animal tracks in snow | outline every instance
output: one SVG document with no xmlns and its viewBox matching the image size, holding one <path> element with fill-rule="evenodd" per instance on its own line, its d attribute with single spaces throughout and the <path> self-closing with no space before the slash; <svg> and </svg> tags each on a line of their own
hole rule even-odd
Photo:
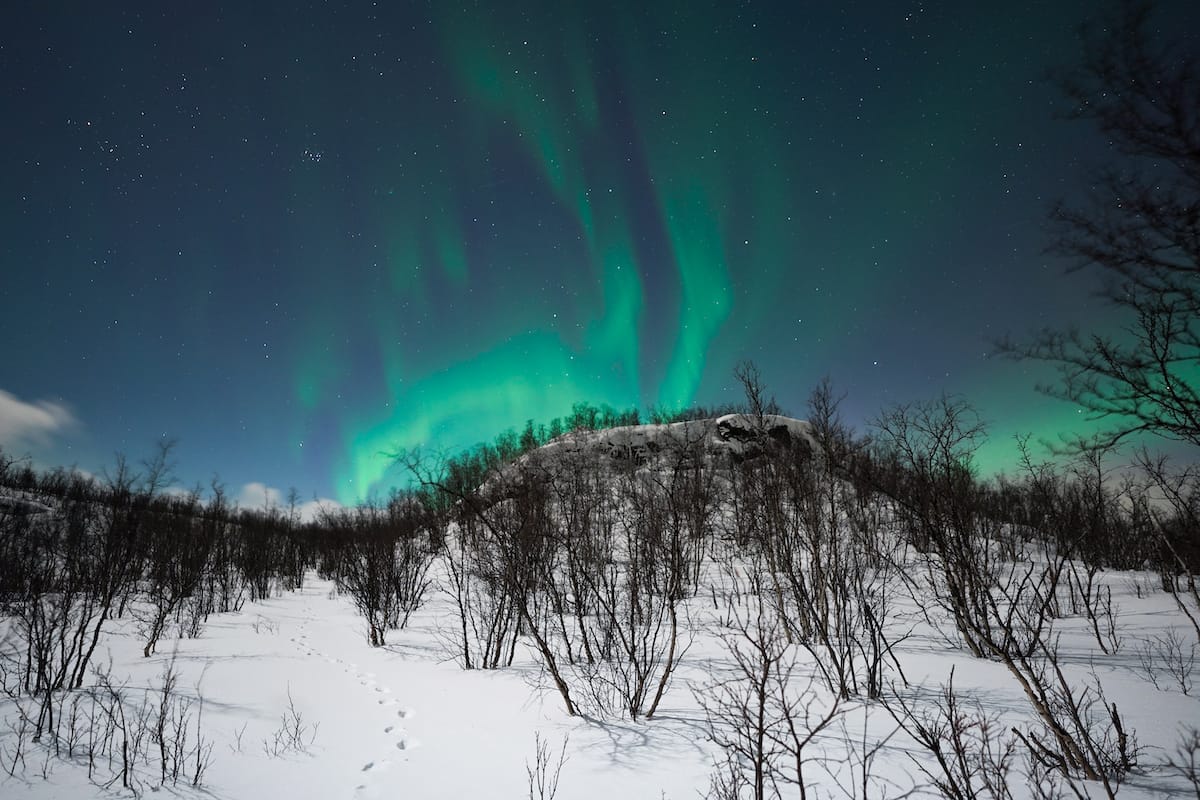
<svg viewBox="0 0 1200 800">
<path fill-rule="evenodd" d="M 393 752 L 400 751 L 407 759 L 408 752 L 418 746 L 419 742 L 410 736 L 404 726 L 398 722 L 384 725 L 380 730 L 391 746 Z M 392 709 L 397 720 L 406 720 L 412 716 L 412 709 L 405 707 L 393 708 L 399 704 L 395 697 L 388 696 L 377 699 L 377 703 L 382 707 Z M 390 695 L 392 691 L 387 687 L 378 685 L 373 679 L 373 673 L 365 673 L 355 676 L 376 693 Z M 360 796 L 371 796 L 365 793 L 377 791 L 369 782 L 356 788 Z M 369 763 L 375 765 L 385 763 L 387 759 L 380 759 Z"/>
<path fill-rule="evenodd" d="M 355 787 L 355 795 L 359 797 L 369 797 L 384 796 L 384 791 L 388 788 L 383 784 L 376 785 L 372 777 L 391 765 L 392 761 L 386 758 L 379 758 L 365 763 L 360 769 L 360 773 L 368 774 L 366 780 Z M 382 734 L 390 740 L 393 749 L 407 755 L 407 751 L 417 747 L 419 743 L 408 735 L 406 730 L 398 724 L 389 724 L 382 728 Z M 408 713 L 402 710 L 397 714 L 402 718 Z"/>
<path fill-rule="evenodd" d="M 413 749 L 419 746 L 419 742 L 406 734 L 402 729 L 390 727 L 387 730 L 399 737 L 393 743 L 395 749 L 402 751 Z"/>
<path fill-rule="evenodd" d="M 305 629 L 308 621 L 300 625 L 299 632 L 289 639 L 303 655 L 318 657 L 333 667 L 339 667 L 376 700 L 376 704 L 394 714 L 396 720 L 403 721 L 411 719 L 415 714 L 410 707 L 402 706 L 390 687 L 380 684 L 377 673 L 360 669 L 358 664 L 320 651 L 310 641 Z M 389 787 L 373 778 L 390 768 L 394 763 L 391 758 L 379 757 L 361 764 L 356 771 L 364 777 L 354 784 L 354 794 L 358 797 L 369 797 L 384 796 Z M 409 751 L 419 746 L 419 741 L 411 737 L 403 725 L 398 721 L 378 728 L 384 738 L 390 753 L 402 752 L 406 760 Z"/>
</svg>

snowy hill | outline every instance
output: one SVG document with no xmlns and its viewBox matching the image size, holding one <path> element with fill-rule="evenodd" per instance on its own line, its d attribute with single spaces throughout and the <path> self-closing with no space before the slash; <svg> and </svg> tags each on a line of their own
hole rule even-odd
<svg viewBox="0 0 1200 800">
<path fill-rule="evenodd" d="M 961 506 L 921 524 L 945 526 L 919 548 L 898 503 L 840 480 L 822 459 L 792 459 L 795 446 L 817 452 L 809 423 L 788 418 L 733 415 L 716 419 L 570 434 L 528 455 L 525 464 L 552 466 L 498 500 L 480 488 L 480 501 L 424 506 L 415 496 L 342 512 L 305 526 L 278 515 L 196 506 L 193 498 L 63 495 L 53 502 L 9 493 L 0 505 L 0 794 L 7 798 L 141 797 L 446 798 L 742 800 L 760 776 L 764 796 L 859 797 L 960 796 L 1014 800 L 1119 793 L 1123 799 L 1195 794 L 1185 764 L 1199 756 L 1197 598 L 1188 575 L 1108 568 L 994 519 L 995 504 Z M 1075 513 L 1043 492 L 1045 514 Z M 95 641 L 96 650 L 82 675 L 79 646 Z M 1081 762 L 1053 760 L 1077 746 Z M 682 454 L 694 469 L 667 469 Z"/>
</svg>

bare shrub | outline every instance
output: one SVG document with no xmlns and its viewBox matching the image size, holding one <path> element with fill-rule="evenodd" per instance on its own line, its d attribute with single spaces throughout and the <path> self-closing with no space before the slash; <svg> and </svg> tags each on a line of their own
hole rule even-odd
<svg viewBox="0 0 1200 800">
<path fill-rule="evenodd" d="M 60 723 L 38 742 L 44 757 L 41 769 L 44 774 L 50 759 L 63 759 L 86 766 L 89 781 L 104 790 L 119 786 L 139 797 L 148 786 L 201 785 L 212 762 L 212 744 L 203 731 L 203 699 L 197 684 L 195 697 L 177 691 L 178 676 L 173 661 L 166 664 L 156 687 L 134 687 L 127 681 L 114 681 L 110 664 L 97 665 L 93 670 L 93 683 L 87 689 L 60 694 L 57 719 Z M 32 729 L 28 716 L 18 703 L 18 720 L 11 724 Z M 24 769 L 24 757 L 30 746 L 18 735 L 16 746 L 23 749 L 17 754 Z M 9 768 L 15 768 L 17 759 L 9 758 Z"/>
<path fill-rule="evenodd" d="M 916 793 L 916 789 L 892 776 L 876 771 L 875 762 L 899 730 L 898 726 L 892 729 L 886 736 L 874 737 L 869 733 L 872 705 L 865 704 L 860 707 L 862 714 L 862 727 L 852 732 L 845 715 L 837 720 L 837 737 L 844 745 L 844 751 L 835 757 L 831 754 L 820 761 L 822 767 L 842 796 L 849 800 L 868 800 L 874 798 L 893 800 L 902 800 Z"/>
<path fill-rule="evenodd" d="M 686 454 L 664 475 L 626 473 L 614 480 L 588 468 L 575 480 L 569 466 L 535 452 L 514 464 L 480 467 L 471 487 L 460 473 L 472 463 L 450 462 L 431 469 L 410 453 L 407 464 L 425 487 L 450 497 L 451 534 L 446 537 L 446 568 L 459 614 L 453 644 L 456 657 L 465 668 L 496 668 L 511 664 L 519 641 L 528 643 L 572 715 L 578 713 L 581 699 L 595 713 L 652 716 L 686 647 L 678 607 L 694 590 L 706 532 L 707 499 L 701 499 Z"/>
<path fill-rule="evenodd" d="M 1068 567 L 1067 582 L 1074 611 L 1083 615 L 1089 623 L 1089 627 L 1097 644 L 1105 654 L 1116 654 L 1120 648 L 1122 640 L 1118 630 L 1117 617 L 1119 610 L 1112 602 L 1111 587 L 1099 585 L 1096 579 L 1101 570 L 1095 565 L 1081 567 L 1073 562 Z"/>
<path fill-rule="evenodd" d="M 950 619 L 959 642 L 974 656 L 998 660 L 1031 656 L 1048 633 L 1058 602 L 1058 589 L 1067 557 L 1050 542 L 1025 546 L 1013 541 L 1011 528 L 988 513 L 988 495 L 974 477 L 972 459 L 984 430 L 972 408 L 961 400 L 944 397 L 936 402 L 888 409 L 875 423 L 882 435 L 873 471 L 873 482 L 894 501 L 899 521 L 916 547 L 923 580 L 902 570 L 911 595 L 934 629 L 942 630 L 942 618 Z"/>
<path fill-rule="evenodd" d="M 1009 783 L 1016 755 L 1017 738 L 993 715 L 986 714 L 978 703 L 967 707 L 953 687 L 953 672 L 935 701 L 922 704 L 895 692 L 885 707 L 903 730 L 933 758 L 933 765 L 910 754 L 910 758 L 941 796 L 955 800 L 1013 800 Z"/>
<path fill-rule="evenodd" d="M 1059 612 L 1059 589 L 1068 564 L 1067 537 L 1054 535 L 1034 549 L 1004 542 L 1005 528 L 988 510 L 987 498 L 972 476 L 971 458 L 981 430 L 968 406 L 943 397 L 939 403 L 891 409 L 876 423 L 884 437 L 880 485 L 893 497 L 904 521 L 914 530 L 914 543 L 923 554 L 927 582 L 909 581 L 914 598 L 920 605 L 921 592 L 931 588 L 933 603 L 950 618 L 970 653 L 1002 663 L 1020 686 L 1038 718 L 1039 727 L 1016 732 L 1039 770 L 1054 772 L 1068 782 L 1079 779 L 1100 782 L 1110 797 L 1137 762 L 1137 743 L 1114 705 L 1108 703 L 1094 673 L 1090 684 L 1079 686 L 1065 676 L 1053 631 L 1053 619 Z M 1056 506 L 1058 494 L 1045 492 L 1051 531 L 1071 518 Z M 1098 628 L 1097 594 L 1084 583 Z M 1108 500 L 1102 492 L 1093 498 L 1091 508 L 1095 511 Z M 1030 472 L 1034 482 L 1044 479 L 1045 472 Z M 1097 635 L 1103 647 L 1106 637 L 1102 628 Z"/>
<path fill-rule="evenodd" d="M 1185 695 L 1190 695 L 1192 689 L 1197 658 L 1198 645 L 1195 641 L 1191 641 L 1174 630 L 1170 630 L 1164 633 L 1143 639 L 1137 655 L 1142 674 L 1156 689 L 1164 690 L 1172 685 Z"/>
<path fill-rule="evenodd" d="M 1124 778 L 1136 767 L 1140 753 L 1134 732 L 1127 729 L 1115 703 L 1109 703 L 1094 672 L 1089 683 L 1081 684 L 1068 678 L 1064 672 L 1055 645 L 1042 643 L 1038 659 L 1022 658 L 1007 660 L 1006 665 L 1021 685 L 1038 718 L 1037 726 L 1013 731 L 1026 747 L 1032 760 L 1041 768 L 1056 773 L 1070 784 L 1078 778 L 1099 783 L 1108 797 L 1114 797 Z"/>
<path fill-rule="evenodd" d="M 385 645 L 387 630 L 405 628 L 411 615 L 422 603 L 429 584 L 428 574 L 434 557 L 423 508 L 417 498 L 410 495 L 396 494 L 383 506 L 370 503 L 351 509 L 324 510 L 318 522 L 332 540 L 331 550 L 337 554 L 333 570 L 338 589 L 349 596 L 366 622 L 368 643 L 374 648 Z"/>
<path fill-rule="evenodd" d="M 1179 741 L 1174 753 L 1168 756 L 1164 765 L 1167 771 L 1181 778 L 1187 782 L 1198 800 L 1200 800 L 1200 729 L 1190 727 L 1181 732 Z"/>
<path fill-rule="evenodd" d="M 1177 607 L 1188 620 L 1200 643 L 1200 585 L 1196 582 L 1200 571 L 1200 465 L 1173 466 L 1167 457 L 1151 455 L 1147 450 L 1140 450 L 1136 459 L 1146 480 L 1147 488 L 1165 503 L 1166 508 L 1148 504 L 1153 533 L 1159 544 L 1159 566 L 1162 588 L 1171 595 Z"/>
<path fill-rule="evenodd" d="M 287 690 L 288 705 L 286 710 L 281 714 L 279 726 L 267 737 L 262 740 L 262 750 L 268 757 L 279 758 L 292 753 L 308 754 L 316 739 L 320 726 L 320 722 L 312 723 L 308 722 L 303 713 L 297 708 L 289 686 Z"/>
<path fill-rule="evenodd" d="M 540 731 L 535 733 L 535 752 L 533 765 L 526 761 L 526 769 L 528 784 L 529 800 L 554 800 L 557 794 L 562 769 L 568 759 L 566 753 L 569 736 L 564 736 L 556 759 L 554 759 L 549 744 L 541 735 Z"/>
<path fill-rule="evenodd" d="M 617 531 L 603 565 L 585 572 L 581 581 L 591 613 L 580 620 L 593 649 L 593 660 L 576 664 L 582 688 L 600 713 L 622 713 L 634 719 L 640 716 L 653 717 L 687 644 L 687 627 L 680 619 L 681 602 L 693 591 L 693 549 L 699 545 L 670 513 L 669 484 L 628 473 L 618 480 L 618 503 L 608 509 L 618 517 L 602 527 Z"/>
<path fill-rule="evenodd" d="M 710 738 L 720 747 L 723 755 L 711 777 L 709 797 L 719 799 L 749 797 L 762 800 L 793 790 L 802 798 L 806 798 L 811 784 L 805 770 L 822 756 L 811 751 L 815 738 L 838 718 L 841 712 L 841 697 L 835 694 L 826 702 L 814 690 L 814 677 L 799 675 L 795 646 L 787 643 L 781 620 L 761 603 L 754 603 L 752 610 L 736 612 L 728 629 L 720 635 L 734 667 L 728 677 L 710 685 L 693 687 L 693 692 L 705 713 Z"/>
<path fill-rule="evenodd" d="M 896 633 L 890 629 L 894 597 L 899 587 L 894 560 L 885 555 L 890 548 L 879 515 L 879 505 L 864 495 L 849 477 L 863 447 L 840 420 L 831 386 L 826 381 L 813 392 L 809 406 L 808 435 L 795 442 L 776 443 L 763 434 L 757 458 L 745 460 L 735 467 L 730 500 L 734 542 L 757 563 L 765 575 L 767 595 L 782 623 L 782 635 L 810 651 L 828 687 L 844 699 L 854 696 L 881 697 L 886 669 L 899 666 L 892 653 Z"/>
</svg>

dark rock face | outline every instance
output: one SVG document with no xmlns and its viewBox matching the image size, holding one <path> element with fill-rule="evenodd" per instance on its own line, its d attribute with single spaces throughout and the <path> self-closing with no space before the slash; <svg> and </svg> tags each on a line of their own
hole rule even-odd
<svg viewBox="0 0 1200 800">
<path fill-rule="evenodd" d="M 760 418 L 752 415 L 736 414 L 719 418 L 716 422 L 716 436 L 719 441 L 731 445 L 728 449 L 729 456 L 735 464 L 756 458 L 770 451 L 789 451 L 800 450 L 802 455 L 810 456 L 817 450 L 807 422 L 776 415 L 765 415 Z"/>
<path fill-rule="evenodd" d="M 793 435 L 790 425 L 765 417 L 761 425 L 744 417 L 723 417 L 717 421 L 717 434 L 721 441 L 734 441 L 742 443 L 758 442 L 766 438 L 780 445 L 789 445 L 799 438 Z"/>
<path fill-rule="evenodd" d="M 726 442 L 730 441 L 745 442 L 753 441 L 758 433 L 748 426 L 735 424 L 731 418 L 718 420 L 717 426 L 718 436 L 720 440 Z"/>
</svg>

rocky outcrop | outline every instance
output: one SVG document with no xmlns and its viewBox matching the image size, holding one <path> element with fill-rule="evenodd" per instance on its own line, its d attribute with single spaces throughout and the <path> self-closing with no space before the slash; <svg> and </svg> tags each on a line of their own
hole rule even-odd
<svg viewBox="0 0 1200 800">
<path fill-rule="evenodd" d="M 817 447 L 808 422 L 779 415 L 730 414 L 718 418 L 674 423 L 617 427 L 598 431 L 576 431 L 561 436 L 536 451 L 538 459 L 552 458 L 557 454 L 594 454 L 616 464 L 653 465 L 668 458 L 701 457 L 728 463 L 735 463 L 760 456 L 769 450 L 801 448 L 808 453 L 816 452 Z"/>
</svg>

